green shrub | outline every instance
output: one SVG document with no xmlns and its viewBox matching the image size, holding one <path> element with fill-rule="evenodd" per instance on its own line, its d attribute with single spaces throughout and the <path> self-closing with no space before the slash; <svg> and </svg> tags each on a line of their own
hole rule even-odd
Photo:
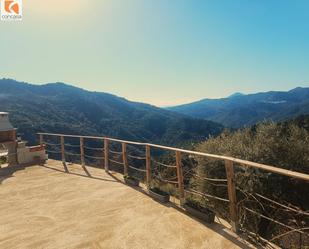
<svg viewBox="0 0 309 249">
<path fill-rule="evenodd" d="M 309 174 L 309 134 L 308 130 L 298 126 L 294 122 L 278 123 L 262 123 L 250 128 L 239 130 L 233 132 L 226 130 L 218 137 L 209 139 L 199 144 L 196 148 L 196 150 L 214 154 L 230 156 L 251 161 Z M 303 210 L 309 210 L 309 201 L 308 197 L 309 187 L 308 183 L 291 178 L 248 167 L 244 167 L 240 165 L 234 164 L 237 192 L 237 197 L 239 212 L 239 221 L 243 228 L 254 232 L 268 239 L 276 235 L 286 232 L 282 227 L 261 217 L 244 211 L 243 207 L 249 208 L 257 212 L 291 226 L 298 227 L 308 226 L 309 222 L 303 217 L 271 205 L 264 200 L 258 199 L 255 195 L 257 193 L 284 204 L 284 205 L 295 206 Z M 194 157 L 198 163 L 195 169 L 196 173 L 203 177 L 225 179 L 226 177 L 224 161 L 220 160 L 209 159 L 204 157 Z M 227 188 L 208 181 L 196 179 L 192 179 L 189 184 L 199 191 L 211 195 L 223 198 L 228 199 Z M 221 201 L 209 198 L 200 198 L 201 205 L 206 205 L 217 212 L 222 217 L 229 219 L 229 206 Z M 297 234 L 293 233 L 288 235 L 290 242 L 299 238 Z M 285 246 L 282 241 L 280 239 L 279 245 Z"/>
<path fill-rule="evenodd" d="M 124 179 L 133 180 L 139 180 L 137 178 L 132 176 L 126 175 L 124 175 Z"/>
<path fill-rule="evenodd" d="M 7 163 L 7 157 L 0 157 L 0 165 L 3 164 Z"/>
</svg>

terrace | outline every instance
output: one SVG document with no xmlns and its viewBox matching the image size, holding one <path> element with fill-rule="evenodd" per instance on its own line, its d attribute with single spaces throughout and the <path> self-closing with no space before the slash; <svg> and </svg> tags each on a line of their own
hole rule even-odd
<svg viewBox="0 0 309 249">
<path fill-rule="evenodd" d="M 124 184 L 121 175 L 115 172 L 107 173 L 101 169 L 69 163 L 63 165 L 61 161 L 49 160 L 46 164 L 27 167 L 20 167 L 4 168 L 0 170 L 0 218 L 0 248 L 178 248 L 249 248 L 248 244 L 234 234 L 226 227 L 218 223 L 206 224 L 185 214 L 182 210 L 172 203 L 163 205 L 148 197 L 142 188 L 131 188 Z"/>
<path fill-rule="evenodd" d="M 40 148 L 45 148 L 51 159 L 44 164 L 27 167 L 17 166 L 0 169 L 0 194 L 1 202 L 0 207 L 1 223 L 0 248 L 35 248 L 39 247 L 48 248 L 253 248 L 247 241 L 251 240 L 263 247 L 274 247 L 278 245 L 283 247 L 308 246 L 308 211 L 279 199 L 275 196 L 264 196 L 260 193 L 246 192 L 237 185 L 237 177 L 250 169 L 257 173 L 269 176 L 279 175 L 282 181 L 277 184 L 299 182 L 307 184 L 309 180 L 309 175 L 280 168 L 234 158 L 152 144 L 127 141 L 103 137 L 77 136 L 72 135 L 39 133 Z M 219 167 L 223 165 L 225 178 L 211 178 L 198 171 L 195 164 L 190 164 L 190 160 L 198 157 L 203 157 L 220 162 Z M 190 211 L 186 206 L 189 197 L 196 197 L 210 204 L 208 212 L 216 215 L 214 222 L 207 223 Z M 170 192 L 170 202 L 162 203 L 149 197 L 153 181 L 159 182 L 159 186 Z M 261 219 L 276 225 L 270 236 L 266 238 L 253 229 L 250 223 Z M 125 183 L 123 177 L 128 175 L 139 180 L 139 186 L 133 187 Z M 201 184 L 225 190 L 212 193 L 200 188 Z M 268 210 L 277 210 L 279 214 L 274 215 Z M 197 181 L 199 185 L 191 184 Z M 291 223 L 292 217 L 296 222 Z"/>
</svg>

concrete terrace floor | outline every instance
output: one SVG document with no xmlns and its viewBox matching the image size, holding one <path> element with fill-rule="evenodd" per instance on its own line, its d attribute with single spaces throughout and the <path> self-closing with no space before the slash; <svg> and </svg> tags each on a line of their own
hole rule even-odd
<svg viewBox="0 0 309 249">
<path fill-rule="evenodd" d="M 65 168 L 60 161 L 49 160 L 44 166 L 33 166 L 25 168 L 11 168 L 0 169 L 0 248 L 128 248 L 178 248 L 213 248 L 217 249 L 240 248 L 249 248 L 249 245 L 239 238 L 232 234 L 229 230 L 219 223 L 205 224 L 187 215 L 173 204 L 163 205 L 153 200 L 139 188 L 135 189 L 123 184 L 121 175 L 115 173 L 107 174 L 104 170 L 91 167 L 69 164 Z"/>
</svg>

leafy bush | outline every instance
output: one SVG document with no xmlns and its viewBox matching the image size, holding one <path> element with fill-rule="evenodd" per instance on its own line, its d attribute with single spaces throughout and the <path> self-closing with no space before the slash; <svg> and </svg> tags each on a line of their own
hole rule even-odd
<svg viewBox="0 0 309 249">
<path fill-rule="evenodd" d="M 292 178 L 279 175 L 256 169 L 235 164 L 235 173 L 239 214 L 239 221 L 244 229 L 249 230 L 267 239 L 269 239 L 289 231 L 281 226 L 264 218 L 266 216 L 296 228 L 301 228 L 309 225 L 309 220 L 296 213 L 290 212 L 285 209 L 273 205 L 257 196 L 260 195 L 275 200 L 287 206 L 294 207 L 304 210 L 309 210 L 309 201 L 307 197 L 309 190 L 309 184 Z M 283 168 L 304 173 L 309 174 L 309 130 L 298 125 L 303 124 L 307 122 L 296 122 L 294 121 L 282 123 L 275 123 L 271 122 L 258 124 L 252 127 L 239 130 L 233 132 L 226 130 L 217 138 L 211 138 L 197 146 L 196 150 L 214 154 L 224 155 L 269 165 L 274 165 Z M 203 177 L 226 179 L 224 161 L 210 159 L 203 157 L 195 157 L 198 163 L 196 169 L 196 173 Z M 201 192 L 227 199 L 228 199 L 227 188 L 211 182 L 202 180 L 191 180 L 190 184 Z M 201 205 L 206 205 L 223 217 L 229 219 L 229 212 L 228 205 L 223 205 L 222 201 L 209 198 L 200 198 Z M 288 233 L 287 238 L 283 236 L 276 242 L 285 247 L 292 244 L 309 243 L 308 236 L 299 240 L 299 234 L 295 233 Z M 262 216 L 251 213 L 245 212 L 245 207 L 263 215 Z"/>
<path fill-rule="evenodd" d="M 7 163 L 7 157 L 0 157 L 0 165 L 3 164 Z"/>
<path fill-rule="evenodd" d="M 138 179 L 132 176 L 126 175 L 124 175 L 124 179 L 132 180 L 137 181 L 138 181 Z"/>
</svg>

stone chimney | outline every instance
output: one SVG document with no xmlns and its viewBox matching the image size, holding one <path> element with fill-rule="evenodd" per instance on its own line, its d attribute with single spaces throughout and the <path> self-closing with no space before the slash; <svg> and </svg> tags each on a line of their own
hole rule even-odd
<svg viewBox="0 0 309 249">
<path fill-rule="evenodd" d="M 16 130 L 11 124 L 9 121 L 8 115 L 10 115 L 6 112 L 0 112 L 0 142 L 16 141 Z"/>
<path fill-rule="evenodd" d="M 0 131 L 6 131 L 14 129 L 10 122 L 9 123 L 8 113 L 6 112 L 0 112 Z"/>
<path fill-rule="evenodd" d="M 16 165 L 17 163 L 17 147 L 16 134 L 16 130 L 11 124 L 9 121 L 9 114 L 6 112 L 0 112 L 0 144 L 2 144 L 7 148 L 8 152 L 8 161 L 9 165 Z"/>
</svg>

